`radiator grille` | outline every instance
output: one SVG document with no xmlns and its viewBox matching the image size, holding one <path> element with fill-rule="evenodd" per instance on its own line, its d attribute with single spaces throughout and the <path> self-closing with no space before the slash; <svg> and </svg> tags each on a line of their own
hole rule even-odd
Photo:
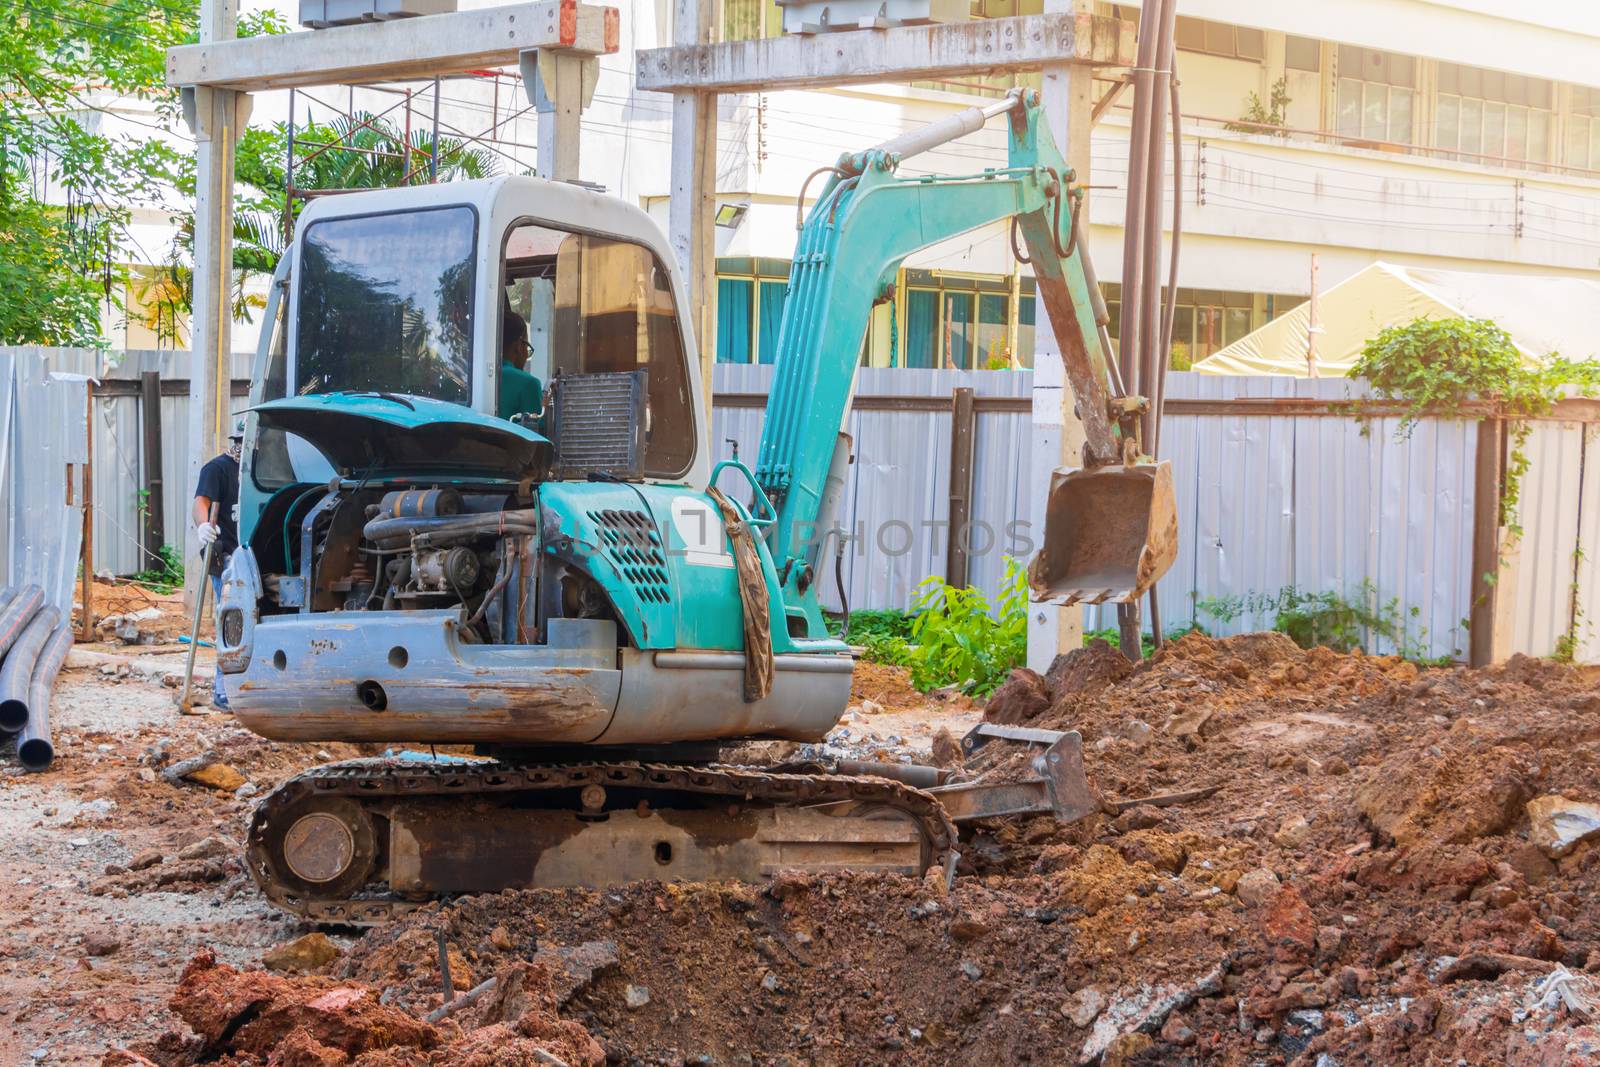
<svg viewBox="0 0 1600 1067">
<path fill-rule="evenodd" d="M 605 509 L 586 513 L 599 532 L 605 554 L 642 599 L 648 602 L 663 604 L 670 602 L 670 589 L 660 537 L 650 516 L 639 510 Z"/>
<path fill-rule="evenodd" d="M 554 384 L 555 406 L 552 430 L 557 450 L 557 478 L 584 478 L 594 472 L 625 479 L 642 478 L 644 409 L 646 370 L 631 372 L 561 376 Z"/>
</svg>

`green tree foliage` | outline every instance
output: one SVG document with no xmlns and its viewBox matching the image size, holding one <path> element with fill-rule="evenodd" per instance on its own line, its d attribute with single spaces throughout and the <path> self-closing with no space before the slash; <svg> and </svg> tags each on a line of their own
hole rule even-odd
<svg viewBox="0 0 1600 1067">
<path fill-rule="evenodd" d="M 366 189 L 428 184 L 434 143 L 431 130 L 412 129 L 408 142 L 403 130 L 387 118 L 361 112 L 324 122 L 296 123 L 294 185 L 300 191 Z M 279 123 L 269 128 L 249 128 L 242 135 L 236 153 L 233 314 L 237 320 L 248 322 L 261 301 L 248 295 L 246 285 L 252 275 L 272 274 L 287 245 L 287 234 L 306 200 L 288 197 L 286 166 L 289 151 L 287 123 Z M 167 260 L 151 278 L 153 302 L 148 302 L 147 325 L 160 333 L 164 326 L 181 321 L 191 311 L 192 277 L 186 264 L 192 259 L 193 227 L 191 216 L 180 229 Z M 498 170 L 495 154 L 461 138 L 439 137 L 438 181 L 490 177 Z M 175 181 L 181 192 L 192 197 L 194 182 L 192 163 L 180 165 Z"/>
<path fill-rule="evenodd" d="M 115 137 L 102 133 L 108 96 L 137 97 L 170 104 L 174 98 L 164 86 L 164 49 L 192 38 L 196 21 L 196 0 L 105 0 L 92 4 L 63 0 L 17 0 L 0 6 L 0 264 L 0 343 L 82 344 L 99 340 L 99 301 L 111 299 L 115 239 L 126 231 L 129 206 L 149 202 L 170 176 L 178 153 L 157 137 Z"/>
</svg>

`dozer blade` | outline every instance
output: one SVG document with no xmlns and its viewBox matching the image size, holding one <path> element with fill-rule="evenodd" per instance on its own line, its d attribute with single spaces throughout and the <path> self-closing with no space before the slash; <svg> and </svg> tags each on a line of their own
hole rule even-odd
<svg viewBox="0 0 1600 1067">
<path fill-rule="evenodd" d="M 1178 529 L 1170 461 L 1157 463 L 1054 471 L 1048 501 L 1043 546 L 1029 567 L 1029 584 L 1034 599 L 1064 604 L 1134 601 L 1142 595 L 1169 569 L 1177 553 Z"/>
</svg>

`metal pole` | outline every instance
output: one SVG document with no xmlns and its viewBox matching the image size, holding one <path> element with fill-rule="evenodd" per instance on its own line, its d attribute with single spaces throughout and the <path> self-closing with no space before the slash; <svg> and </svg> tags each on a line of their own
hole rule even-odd
<svg viewBox="0 0 1600 1067">
<path fill-rule="evenodd" d="M 1159 4 L 1152 2 L 1143 5 L 1140 15 L 1135 69 L 1133 73 L 1134 96 L 1126 181 L 1119 353 L 1119 363 L 1125 388 L 1132 395 L 1141 393 L 1139 367 L 1141 303 L 1143 258 L 1141 254 L 1140 227 L 1144 214 L 1147 172 L 1145 164 L 1148 154 L 1150 134 L 1149 124 L 1150 74 L 1154 64 L 1156 27 L 1159 23 Z"/>
<path fill-rule="evenodd" d="M 1312 378 L 1319 377 L 1318 365 L 1318 336 L 1322 331 L 1319 318 L 1318 295 L 1318 278 L 1319 270 L 1318 253 L 1312 252 L 1311 257 L 1310 282 L 1310 296 L 1308 313 L 1307 362 L 1308 376 Z"/>
<path fill-rule="evenodd" d="M 296 89 L 290 88 L 288 104 L 287 135 L 285 178 L 285 198 L 282 225 L 286 245 L 293 239 L 292 205 L 294 196 L 293 169 L 294 165 Z"/>
<path fill-rule="evenodd" d="M 433 87 L 432 141 L 429 168 L 429 182 L 433 183 L 438 181 L 439 153 L 440 90 L 441 79 L 435 77 Z"/>
<path fill-rule="evenodd" d="M 233 149 L 236 136 L 240 94 L 231 90 L 195 86 L 196 192 L 191 347 L 191 407 L 188 464 L 189 485 L 197 481 L 200 465 L 219 452 L 225 439 L 231 374 L 231 320 L 229 305 L 233 244 Z M 201 0 L 199 39 L 201 44 L 234 40 L 237 35 L 237 0 Z M 197 584 L 206 579 L 193 565 L 198 556 L 191 539 L 185 547 L 187 595 L 194 597 Z"/>
<path fill-rule="evenodd" d="M 145 512 L 144 531 L 146 553 L 152 566 L 159 566 L 164 539 L 164 494 L 162 474 L 162 426 L 159 371 L 144 371 L 140 377 L 141 395 L 142 447 L 144 464 Z"/>
<path fill-rule="evenodd" d="M 93 640 L 95 629 L 95 614 L 93 604 L 93 577 L 94 573 L 92 477 L 94 448 L 94 408 L 95 382 L 91 380 L 87 383 L 86 460 L 82 469 L 82 493 L 83 507 L 81 565 L 81 598 L 80 633 L 84 641 Z"/>
</svg>

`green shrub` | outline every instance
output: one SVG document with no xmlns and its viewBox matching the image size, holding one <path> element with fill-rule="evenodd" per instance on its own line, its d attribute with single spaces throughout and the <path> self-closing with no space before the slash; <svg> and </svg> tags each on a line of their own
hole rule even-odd
<svg viewBox="0 0 1600 1067">
<path fill-rule="evenodd" d="M 170 593 L 184 584 L 185 570 L 181 549 L 171 545 L 163 545 L 157 553 L 158 559 L 153 566 L 133 575 L 132 580 L 164 594 Z"/>
<path fill-rule="evenodd" d="M 1016 560 L 1008 559 L 999 597 L 993 601 L 978 587 L 956 588 L 937 577 L 927 578 L 916 589 L 911 639 L 904 651 L 913 686 L 924 691 L 952 684 L 975 696 L 986 696 L 1003 682 L 1011 670 L 1026 659 L 1027 637 L 1027 588 L 1025 568 Z"/>
<path fill-rule="evenodd" d="M 1482 418 L 1485 408 L 1511 421 L 1509 454 L 1501 502 L 1501 524 L 1518 534 L 1522 533 L 1517 520 L 1521 481 L 1530 463 L 1525 447 L 1531 427 L 1525 417 L 1545 414 L 1570 386 L 1589 396 L 1600 387 L 1600 362 L 1569 360 L 1553 354 L 1538 367 L 1524 366 L 1524 355 L 1509 334 L 1490 320 L 1462 318 L 1435 319 L 1419 318 L 1405 325 L 1388 327 L 1366 342 L 1348 377 L 1367 379 L 1378 398 L 1402 401 L 1406 405 L 1396 433 L 1397 440 L 1408 439 L 1419 419 L 1428 416 L 1446 419 Z"/>
<path fill-rule="evenodd" d="M 1199 610 L 1225 624 L 1245 614 L 1274 614 L 1273 629 L 1288 636 L 1301 648 L 1326 647 L 1345 653 L 1361 646 L 1372 652 L 1369 640 L 1380 639 L 1389 642 L 1401 657 L 1428 665 L 1452 662 L 1450 656 L 1428 657 L 1427 629 L 1419 628 L 1414 638 L 1407 633 L 1407 621 L 1421 615 L 1416 605 L 1402 615 L 1397 596 L 1379 604 L 1374 584 L 1364 579 L 1357 588 L 1357 597 L 1352 600 L 1335 591 L 1312 593 L 1288 586 L 1271 595 L 1253 593 L 1243 596 L 1204 598 L 1198 602 Z"/>
</svg>

